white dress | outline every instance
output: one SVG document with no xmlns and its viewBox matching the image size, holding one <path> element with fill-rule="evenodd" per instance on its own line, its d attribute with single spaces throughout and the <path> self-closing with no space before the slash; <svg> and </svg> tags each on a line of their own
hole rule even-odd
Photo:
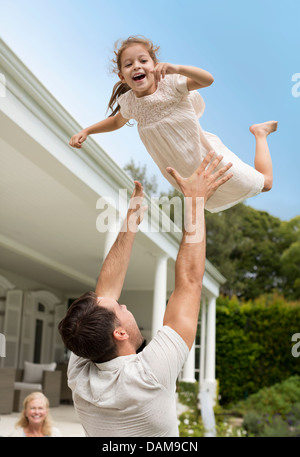
<svg viewBox="0 0 300 457">
<path fill-rule="evenodd" d="M 138 124 L 138 130 L 141 140 L 166 179 L 176 188 L 180 190 L 176 182 L 166 170 L 167 167 L 172 167 L 183 177 L 189 177 L 200 164 L 210 150 L 223 155 L 223 159 L 219 167 L 232 161 L 233 167 L 229 170 L 235 174 L 229 181 L 219 188 L 207 202 L 205 208 L 211 212 L 216 212 L 224 210 L 244 200 L 260 193 L 264 186 L 264 176 L 252 167 L 242 161 L 232 152 L 227 148 L 217 136 L 202 129 L 198 120 L 204 112 L 205 104 L 198 91 L 187 91 L 187 78 L 178 74 L 165 76 L 158 85 L 157 89 L 153 94 L 138 98 L 131 89 L 118 99 L 122 116 L 126 119 L 135 119 Z"/>
</svg>

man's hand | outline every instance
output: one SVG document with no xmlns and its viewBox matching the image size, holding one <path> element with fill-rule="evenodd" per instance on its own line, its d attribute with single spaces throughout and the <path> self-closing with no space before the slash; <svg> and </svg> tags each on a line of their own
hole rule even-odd
<svg viewBox="0 0 300 457">
<path fill-rule="evenodd" d="M 142 185 L 137 181 L 135 181 L 135 187 L 130 200 L 129 207 L 125 221 L 121 230 L 115 242 L 106 257 L 99 276 L 96 288 L 96 295 L 104 297 L 109 297 L 118 300 L 120 296 L 128 267 L 136 232 L 137 232 L 138 226 L 142 221 L 144 212 L 147 207 L 142 207 L 142 203 L 144 196 Z"/>
<path fill-rule="evenodd" d="M 122 230 L 124 229 L 129 230 L 135 233 L 138 227 L 141 223 L 143 219 L 144 213 L 148 206 L 141 206 L 144 198 L 143 185 L 138 181 L 134 181 L 135 187 L 132 194 L 131 199 L 130 197 L 129 207 L 126 220 Z"/>
<path fill-rule="evenodd" d="M 225 175 L 225 174 L 232 166 L 231 162 L 221 168 L 217 171 L 215 171 L 223 157 L 219 155 L 211 162 L 212 159 L 215 154 L 214 151 L 210 151 L 202 162 L 201 164 L 189 178 L 182 178 L 175 169 L 168 167 L 167 171 L 171 174 L 178 184 L 182 192 L 185 197 L 203 197 L 205 202 L 209 199 L 216 190 L 233 176 L 233 173 Z"/>
</svg>

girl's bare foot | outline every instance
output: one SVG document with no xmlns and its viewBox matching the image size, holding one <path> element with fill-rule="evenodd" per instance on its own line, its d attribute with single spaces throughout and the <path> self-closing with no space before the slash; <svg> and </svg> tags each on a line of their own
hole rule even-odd
<svg viewBox="0 0 300 457">
<path fill-rule="evenodd" d="M 277 130 L 278 121 L 269 121 L 267 122 L 266 122 L 258 124 L 253 124 L 249 129 L 252 134 L 256 136 L 267 136 L 271 133 Z"/>
</svg>

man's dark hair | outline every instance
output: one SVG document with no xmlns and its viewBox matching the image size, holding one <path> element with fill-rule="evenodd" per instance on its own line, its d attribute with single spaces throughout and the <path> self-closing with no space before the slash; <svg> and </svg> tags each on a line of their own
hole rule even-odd
<svg viewBox="0 0 300 457">
<path fill-rule="evenodd" d="M 58 329 L 65 345 L 68 349 L 78 356 L 89 359 L 95 363 L 101 363 L 111 360 L 117 356 L 117 346 L 113 334 L 116 327 L 120 324 L 114 312 L 106 308 L 99 305 L 97 295 L 93 292 L 87 292 L 73 302 L 64 318 L 59 324 Z"/>
</svg>

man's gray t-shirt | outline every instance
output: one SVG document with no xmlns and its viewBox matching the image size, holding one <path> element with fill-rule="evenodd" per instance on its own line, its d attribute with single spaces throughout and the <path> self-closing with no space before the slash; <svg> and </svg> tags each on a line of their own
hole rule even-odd
<svg viewBox="0 0 300 457">
<path fill-rule="evenodd" d="M 69 362 L 68 373 L 68 383 L 73 392 L 74 405 L 79 418 L 87 436 L 94 437 L 153 437 L 157 436 L 174 437 L 179 436 L 176 409 L 176 380 L 189 354 L 189 349 L 180 335 L 168 326 L 164 326 L 144 349 L 141 353 L 118 357 L 108 362 L 96 364 L 72 354 Z"/>
</svg>

